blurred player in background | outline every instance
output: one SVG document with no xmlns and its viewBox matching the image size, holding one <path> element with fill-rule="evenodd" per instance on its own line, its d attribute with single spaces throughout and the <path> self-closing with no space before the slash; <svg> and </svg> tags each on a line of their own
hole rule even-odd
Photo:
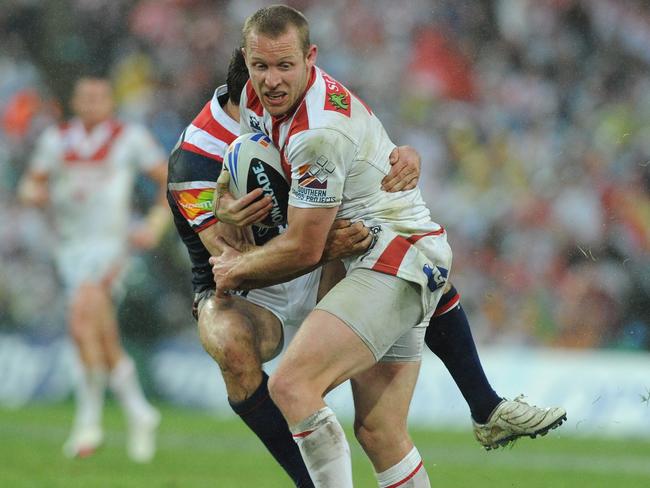
<svg viewBox="0 0 650 488">
<path fill-rule="evenodd" d="M 194 301 L 194 314 L 197 319 L 202 344 L 220 367 L 232 409 L 260 439 L 298 487 L 309 487 L 313 485 L 284 418 L 269 396 L 267 385 L 268 378 L 261 365 L 279 354 L 283 344 L 283 325 L 298 325 L 315 306 L 321 273 L 320 269 L 284 284 L 248 292 L 229 300 L 214 299 L 215 286 L 209 262 L 210 255 L 218 253 L 214 243 L 217 236 L 224 236 L 232 242 L 244 239 L 238 228 L 215 219 L 212 202 L 218 184 L 223 192 L 228 183 L 217 183 L 226 149 L 239 133 L 239 97 L 249 75 L 241 51 L 236 49 L 229 64 L 226 85 L 217 88 L 213 97 L 183 133 L 169 160 L 167 197 L 178 233 L 187 247 L 192 262 Z M 272 201 L 267 197 L 255 201 L 262 193 L 257 190 L 237 201 L 232 201 L 229 194 L 220 199 L 220 217 L 243 226 L 258 221 L 268 213 Z M 329 259 L 362 252 L 370 243 L 369 232 L 361 224 L 353 226 L 339 222 L 328 245 Z M 394 191 L 414 186 L 418 175 L 419 161 L 410 149 L 402 148 L 393 155 L 394 170 L 385 181 L 387 189 Z M 259 245 L 278 235 L 279 229 L 262 229 L 253 227 L 254 242 Z"/>
<path fill-rule="evenodd" d="M 22 201 L 41 208 L 53 222 L 58 236 L 55 260 L 68 297 L 68 327 L 82 365 L 76 386 L 76 413 L 71 433 L 63 447 L 66 457 L 85 457 L 91 455 L 103 442 L 102 415 L 106 387 L 110 387 L 125 413 L 128 424 L 127 449 L 130 458 L 137 462 L 148 462 L 155 454 L 155 434 L 160 421 L 160 413 L 146 400 L 139 382 L 134 362 L 122 348 L 116 314 L 116 303 L 121 293 L 130 248 L 149 249 L 156 245 L 169 221 L 168 212 L 164 204 L 166 173 L 165 154 L 145 127 L 121 122 L 114 117 L 114 101 L 109 79 L 87 75 L 76 82 L 71 101 L 74 117 L 66 123 L 47 129 L 39 139 L 27 172 L 20 183 L 19 192 Z M 136 177 L 140 173 L 146 174 L 159 186 L 160 198 L 150 209 L 144 221 L 132 228 L 131 203 Z"/>
</svg>

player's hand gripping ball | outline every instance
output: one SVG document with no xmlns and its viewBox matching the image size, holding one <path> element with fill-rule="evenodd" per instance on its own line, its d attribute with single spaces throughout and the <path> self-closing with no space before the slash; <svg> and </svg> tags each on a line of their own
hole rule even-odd
<svg viewBox="0 0 650 488">
<path fill-rule="evenodd" d="M 231 143 L 224 157 L 223 168 L 230 173 L 229 190 L 234 198 L 238 199 L 257 188 L 262 188 L 264 196 L 271 197 L 273 204 L 272 209 L 264 220 L 254 225 L 262 227 L 275 227 L 286 224 L 287 218 L 288 196 L 290 186 L 283 173 L 280 154 L 271 140 L 265 135 L 261 133 L 249 133 L 240 136 Z"/>
</svg>

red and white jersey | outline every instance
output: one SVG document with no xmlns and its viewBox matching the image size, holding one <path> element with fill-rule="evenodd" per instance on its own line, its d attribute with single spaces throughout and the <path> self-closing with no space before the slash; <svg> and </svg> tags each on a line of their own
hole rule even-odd
<svg viewBox="0 0 650 488">
<path fill-rule="evenodd" d="M 292 114 L 279 118 L 272 117 L 263 107 L 249 81 L 240 102 L 242 132 L 261 131 L 270 136 L 281 153 L 285 171 L 291 178 L 290 205 L 302 208 L 339 207 L 337 218 L 363 221 L 366 226 L 375 227 L 376 237 L 375 245 L 368 253 L 351 261 L 350 266 L 367 268 L 401 277 L 431 287 L 438 287 L 440 279 L 446 278 L 451 262 L 451 254 L 432 242 L 445 237 L 442 227 L 431 220 L 429 212 L 418 189 L 390 194 L 380 190 L 381 181 L 390 171 L 389 154 L 395 146 L 389 138 L 379 120 L 368 107 L 341 84 L 315 66 L 312 72 L 304 98 Z M 440 271 L 442 278 L 431 277 L 437 266 L 444 269 Z"/>
<path fill-rule="evenodd" d="M 232 119 L 223 109 L 219 99 L 227 98 L 227 85 L 222 85 L 216 89 L 213 96 L 184 131 L 170 159 L 168 178 L 168 188 L 179 210 L 196 233 L 216 223 L 212 207 L 212 203 L 217 179 L 221 170 L 224 155 L 230 143 L 238 136 L 240 128 L 239 122 Z M 182 156 L 184 150 L 203 157 L 193 160 Z M 179 158 L 173 158 L 178 149 Z"/>
<path fill-rule="evenodd" d="M 212 98 L 203 108 L 187 128 L 181 142 L 181 148 L 222 162 L 225 153 L 229 145 L 239 134 L 240 124 L 229 116 L 224 110 L 219 102 L 219 98 L 227 95 L 227 85 L 222 85 L 216 89 Z"/>
<path fill-rule="evenodd" d="M 98 241 L 120 243 L 126 243 L 131 215 L 131 201 L 135 178 L 138 172 L 147 171 L 165 160 L 165 154 L 149 132 L 143 126 L 122 123 L 113 119 L 100 123 L 88 132 L 79 119 L 73 119 L 68 123 L 47 129 L 39 139 L 30 163 L 31 171 L 48 173 L 51 203 L 56 226 L 64 245 L 72 245 Z"/>
</svg>

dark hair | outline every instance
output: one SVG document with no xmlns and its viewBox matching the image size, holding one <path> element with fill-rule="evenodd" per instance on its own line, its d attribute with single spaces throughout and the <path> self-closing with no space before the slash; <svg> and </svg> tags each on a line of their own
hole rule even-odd
<svg viewBox="0 0 650 488">
<path fill-rule="evenodd" d="M 239 105 L 242 91 L 246 83 L 249 78 L 249 74 L 241 48 L 236 48 L 232 54 L 229 62 L 226 80 L 228 95 L 231 102 L 236 105 Z"/>
<path fill-rule="evenodd" d="M 249 34 L 254 31 L 260 34 L 266 35 L 272 38 L 276 38 L 285 33 L 290 26 L 297 28 L 300 43 L 304 54 L 308 53 L 311 44 L 310 40 L 309 25 L 307 20 L 302 13 L 291 7 L 284 5 L 272 5 L 258 10 L 246 19 L 242 31 L 242 46 L 246 47 L 246 41 Z"/>
</svg>

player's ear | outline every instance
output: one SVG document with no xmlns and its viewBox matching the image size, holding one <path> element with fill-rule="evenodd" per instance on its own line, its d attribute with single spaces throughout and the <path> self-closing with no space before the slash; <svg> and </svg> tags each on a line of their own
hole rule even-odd
<svg viewBox="0 0 650 488">
<path fill-rule="evenodd" d="M 318 53 L 318 49 L 316 45 L 312 44 L 309 48 L 306 58 L 306 62 L 309 68 L 310 68 L 316 64 L 316 61 Z"/>
</svg>

